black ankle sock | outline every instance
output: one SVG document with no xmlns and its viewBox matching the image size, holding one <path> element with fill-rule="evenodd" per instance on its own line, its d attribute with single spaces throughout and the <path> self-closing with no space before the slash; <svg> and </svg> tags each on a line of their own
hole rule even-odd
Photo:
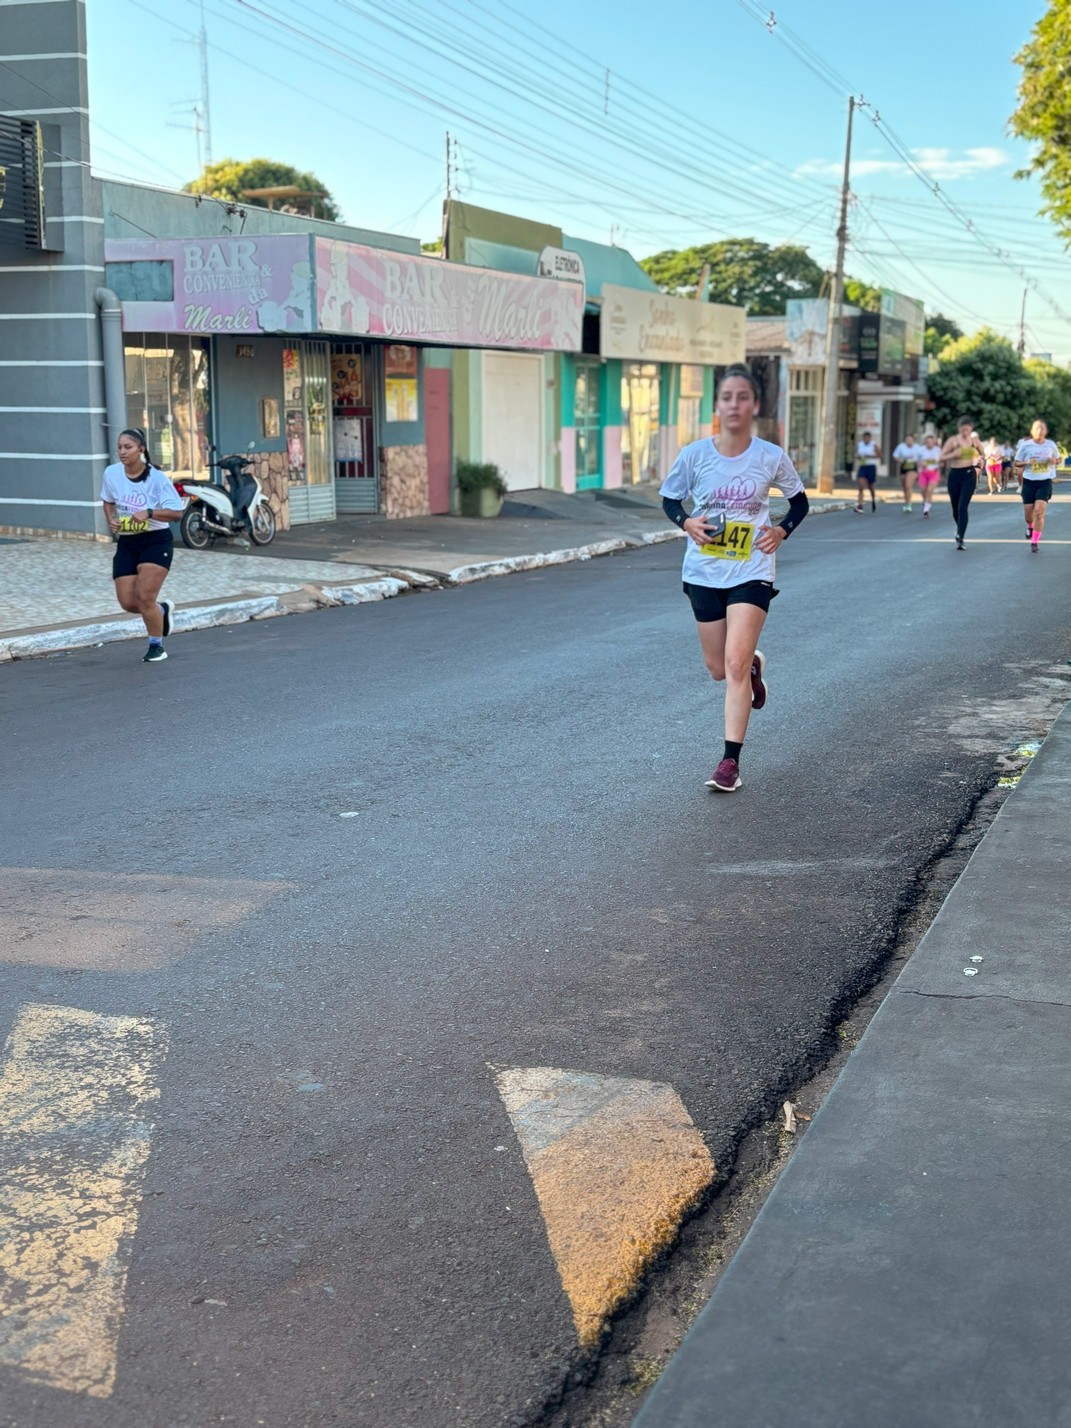
<svg viewBox="0 0 1071 1428">
<path fill-rule="evenodd" d="M 743 743 L 725 740 L 723 757 L 739 761 Z"/>
</svg>

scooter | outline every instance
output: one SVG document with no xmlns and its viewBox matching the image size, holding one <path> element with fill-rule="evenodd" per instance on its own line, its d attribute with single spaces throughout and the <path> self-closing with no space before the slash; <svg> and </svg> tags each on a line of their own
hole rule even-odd
<svg viewBox="0 0 1071 1428">
<path fill-rule="evenodd" d="M 185 479 L 176 483 L 177 491 L 189 502 L 180 521 L 180 533 L 184 544 L 190 549 L 205 550 L 219 538 L 241 539 L 248 535 L 256 546 L 267 546 L 276 536 L 276 517 L 253 470 L 253 464 L 248 457 L 235 454 L 209 463 L 210 467 L 225 473 L 223 480 L 200 481 Z"/>
</svg>

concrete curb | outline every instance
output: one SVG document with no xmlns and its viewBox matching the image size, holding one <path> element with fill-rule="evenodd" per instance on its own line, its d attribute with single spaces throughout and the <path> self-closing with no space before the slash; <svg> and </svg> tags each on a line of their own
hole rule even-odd
<svg viewBox="0 0 1071 1428">
<path fill-rule="evenodd" d="M 173 629 L 176 633 L 273 618 L 332 606 L 361 604 L 393 597 L 410 588 L 406 582 L 391 577 L 358 585 L 321 587 L 305 585 L 285 593 L 176 610 Z M 144 627 L 139 617 L 128 620 L 109 621 L 9 638 L 0 640 L 0 662 L 28 658 L 120 641 L 144 638 Z"/>
<path fill-rule="evenodd" d="M 424 572 L 398 570 L 375 580 L 349 585 L 325 585 L 303 584 L 281 594 L 230 601 L 175 611 L 174 630 L 180 632 L 278 617 L 339 605 L 350 606 L 392 598 L 407 591 L 457 586 L 505 575 L 589 559 L 684 538 L 682 531 L 670 526 L 559 550 L 471 564 L 453 569 L 438 579 Z M 99 621 L 71 628 L 0 638 L 0 663 L 126 640 L 145 638 L 141 619 Z M 812 508 L 813 514 L 850 509 L 850 501 Z"/>
</svg>

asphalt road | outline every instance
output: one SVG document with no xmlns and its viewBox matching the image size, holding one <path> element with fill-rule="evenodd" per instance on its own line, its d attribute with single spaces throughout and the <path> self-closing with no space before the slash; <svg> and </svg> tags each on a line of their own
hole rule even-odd
<svg viewBox="0 0 1071 1428">
<path fill-rule="evenodd" d="M 136 1226 L 120 1308 L 77 1333 L 117 1337 L 117 1375 L 88 1390 L 62 1385 L 33 1358 L 75 1266 L 60 1259 L 42 1293 L 53 1309 L 0 1352 L 0 1422 L 24 1428 L 169 1428 L 176 1424 L 498 1428 L 535 1422 L 581 1353 L 532 1185 L 490 1067 L 555 1067 L 671 1084 L 721 1166 L 784 1089 L 825 1055 L 832 1025 L 870 975 L 919 875 L 992 779 L 997 751 L 1040 730 L 1063 696 L 1071 526 L 1058 500 L 1040 556 L 1030 557 L 1015 504 L 976 503 L 965 554 L 954 551 L 949 516 L 827 514 L 809 521 L 785 549 L 766 636 L 771 697 L 745 748 L 742 792 L 726 798 L 702 787 L 720 752 L 721 702 L 704 673 L 679 579 L 678 545 L 388 602 L 176 637 L 166 665 L 143 666 L 140 646 L 118 645 L 4 668 L 1 1038 L 9 1037 L 9 1086 L 31 1008 L 80 1008 L 123 1037 L 153 1028 L 155 1090 L 123 1091 L 151 1100 L 151 1149 L 135 1199 Z M 33 1117 L 0 1155 L 0 1236 L 13 1203 L 25 1233 L 49 1213 L 47 1197 L 19 1199 Z M 64 1115 L 63 1037 L 45 1046 L 34 1107 Z M 34 1159 L 31 1183 L 69 1173 Z"/>
</svg>

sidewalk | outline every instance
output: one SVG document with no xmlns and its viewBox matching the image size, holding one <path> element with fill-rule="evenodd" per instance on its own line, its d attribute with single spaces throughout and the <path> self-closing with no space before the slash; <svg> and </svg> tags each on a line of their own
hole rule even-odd
<svg viewBox="0 0 1071 1428">
<path fill-rule="evenodd" d="M 1071 854 L 1071 710 L 1066 710 L 1001 811 L 852 1055 L 700 1317 L 635 1420 L 635 1428 L 861 1428 L 1060 1428 L 1071 1423 L 1071 1258 L 1067 1229 L 1071 1142 L 1071 893 L 1066 872 Z"/>
<path fill-rule="evenodd" d="M 302 612 L 329 605 L 362 603 L 416 590 L 433 589 L 680 538 L 680 532 L 666 521 L 655 486 L 575 495 L 539 490 L 512 494 L 498 519 L 484 520 L 442 516 L 397 520 L 374 516 L 348 516 L 283 532 L 266 550 L 225 544 L 209 552 L 188 552 L 176 538 L 176 555 L 166 591 L 177 601 L 176 631 Z M 110 577 L 111 543 L 39 538 L 0 540 L 0 661 L 144 635 L 142 621 L 117 611 Z M 844 499 L 815 498 L 814 510 L 844 509 Z"/>
</svg>

